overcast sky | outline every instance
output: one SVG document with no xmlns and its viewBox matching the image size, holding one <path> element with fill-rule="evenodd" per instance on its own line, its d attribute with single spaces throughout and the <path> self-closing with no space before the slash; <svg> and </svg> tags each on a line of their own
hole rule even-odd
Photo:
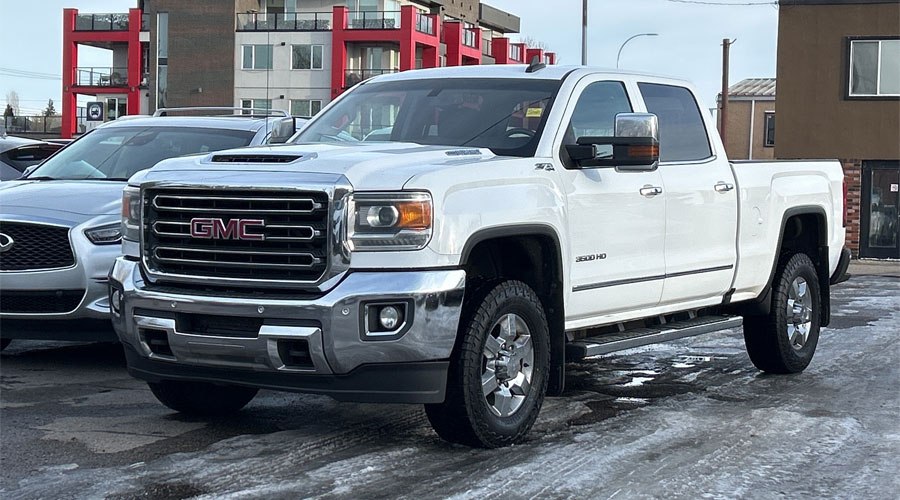
<svg viewBox="0 0 900 500">
<path fill-rule="evenodd" d="M 732 50 L 730 83 L 749 77 L 775 77 L 777 10 L 771 5 L 749 6 L 721 6 L 689 4 L 665 0 L 589 0 L 589 64 L 615 68 L 617 52 L 622 42 L 635 33 L 658 32 L 658 37 L 642 37 L 631 41 L 622 53 L 621 68 L 686 78 L 696 83 L 707 106 L 711 106 L 720 86 L 721 78 L 721 42 L 723 38 L 738 39 Z M 61 75 L 62 8 L 73 7 L 85 12 L 125 12 L 136 5 L 135 0 L 0 0 L 0 19 L 4 20 L 0 34 L 0 67 Z M 581 0 L 486 0 L 489 4 L 519 15 L 522 20 L 522 34 L 543 42 L 560 55 L 560 64 L 579 64 L 581 45 Z M 13 77 L 0 74 L 0 108 L 5 108 L 7 93 L 11 90 L 18 92 L 22 113 L 37 113 L 46 106 L 47 99 L 52 98 L 60 111 L 61 80 Z M 79 57 L 80 66 L 109 66 L 112 57 L 103 50 L 82 47 Z M 705 0 L 715 2 L 746 3 L 764 0 Z"/>
</svg>

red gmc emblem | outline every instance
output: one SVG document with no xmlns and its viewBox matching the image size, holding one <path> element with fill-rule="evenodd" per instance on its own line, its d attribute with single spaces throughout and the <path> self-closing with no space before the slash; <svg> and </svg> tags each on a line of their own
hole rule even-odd
<svg viewBox="0 0 900 500">
<path fill-rule="evenodd" d="M 261 233 L 251 233 L 250 229 L 256 227 L 265 228 L 265 221 L 257 219 L 231 219 L 226 223 L 223 219 L 215 218 L 195 218 L 190 221 L 191 231 L 190 235 L 194 238 L 213 239 L 256 240 L 265 240 L 265 235 Z"/>
</svg>

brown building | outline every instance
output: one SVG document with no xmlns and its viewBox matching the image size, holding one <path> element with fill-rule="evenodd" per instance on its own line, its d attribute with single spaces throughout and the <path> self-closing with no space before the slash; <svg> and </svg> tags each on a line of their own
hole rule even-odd
<svg viewBox="0 0 900 500">
<path fill-rule="evenodd" d="M 774 154 L 781 159 L 813 158 L 841 160 L 845 173 L 847 244 L 856 256 L 878 258 L 900 258 L 900 225 L 898 219 L 900 200 L 900 0 L 781 0 L 779 13 L 777 76 L 778 111 L 776 121 L 778 136 Z"/>
<path fill-rule="evenodd" d="M 772 78 L 752 78 L 743 80 L 729 88 L 725 149 L 729 159 L 740 160 L 765 160 L 774 158 L 775 130 L 775 94 L 776 80 Z"/>
</svg>

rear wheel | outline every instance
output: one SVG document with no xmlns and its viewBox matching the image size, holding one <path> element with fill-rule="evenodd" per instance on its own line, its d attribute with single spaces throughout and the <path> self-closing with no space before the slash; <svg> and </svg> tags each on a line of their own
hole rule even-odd
<svg viewBox="0 0 900 500">
<path fill-rule="evenodd" d="M 167 381 L 148 384 L 155 397 L 163 404 L 173 410 L 190 415 L 205 416 L 209 417 L 227 415 L 238 411 L 251 401 L 259 389 L 236 386 L 223 386 L 199 382 Z"/>
<path fill-rule="evenodd" d="M 5 350 L 6 347 L 11 343 L 11 339 L 0 339 L 0 351 Z"/>
<path fill-rule="evenodd" d="M 797 253 L 781 260 L 773 282 L 772 301 L 769 315 L 745 317 L 744 336 L 749 356 L 756 367 L 766 372 L 783 374 L 802 372 L 809 364 L 814 354 L 819 337 L 820 305 L 820 287 L 815 266 L 807 254 Z"/>
<path fill-rule="evenodd" d="M 506 281 L 473 293 L 466 308 L 469 314 L 461 320 L 462 342 L 451 362 L 445 403 L 425 405 L 428 418 L 439 436 L 448 441 L 474 446 L 497 447 L 520 442 L 531 428 L 540 410 L 547 387 L 549 364 L 549 328 L 540 300 L 527 284 L 516 281 Z"/>
</svg>

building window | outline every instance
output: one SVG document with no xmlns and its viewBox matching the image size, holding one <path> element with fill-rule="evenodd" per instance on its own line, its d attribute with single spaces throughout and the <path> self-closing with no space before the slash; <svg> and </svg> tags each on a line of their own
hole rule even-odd
<svg viewBox="0 0 900 500">
<path fill-rule="evenodd" d="M 324 45 L 315 45 L 303 44 L 301 45 L 292 45 L 292 69 L 319 70 L 323 69 L 323 61 Z"/>
<path fill-rule="evenodd" d="M 272 110 L 272 99 L 241 99 L 241 107 L 247 109 L 253 108 L 255 112 L 263 113 Z M 249 111 L 245 111 L 241 114 L 251 114 Z"/>
<path fill-rule="evenodd" d="M 305 117 L 311 117 L 317 114 L 322 109 L 322 100 L 316 100 L 306 99 L 296 100 L 292 99 L 290 102 L 290 111 L 292 116 Z"/>
<path fill-rule="evenodd" d="M 265 70 L 272 69 L 273 49 L 273 45 L 242 45 L 242 69 L 248 69 Z"/>
<path fill-rule="evenodd" d="M 764 147 L 773 147 L 775 144 L 775 114 L 771 112 L 765 112 L 764 143 Z"/>
<path fill-rule="evenodd" d="M 900 96 L 900 39 L 892 40 L 851 40 L 850 44 L 849 85 L 849 93 L 850 97 L 865 96 Z"/>
</svg>

